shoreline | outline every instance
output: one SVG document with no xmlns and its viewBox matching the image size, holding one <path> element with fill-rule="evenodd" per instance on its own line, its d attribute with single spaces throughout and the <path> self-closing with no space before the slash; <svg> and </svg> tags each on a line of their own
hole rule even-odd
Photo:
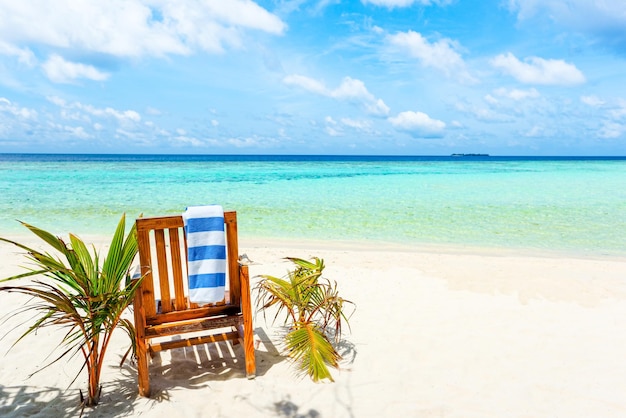
<svg viewBox="0 0 626 418">
<path fill-rule="evenodd" d="M 239 240 L 240 253 L 256 248 L 268 248 L 283 249 L 292 248 L 296 250 L 343 251 L 370 252 L 426 253 L 433 254 L 492 256 L 517 256 L 535 258 L 567 258 L 591 260 L 610 260 L 626 262 L 626 249 L 621 253 L 597 252 L 579 249 L 552 249 L 510 246 L 504 247 L 472 245 L 429 243 L 408 243 L 388 241 L 364 240 L 304 239 L 250 236 L 240 235 Z M 110 235 L 87 233 L 78 235 L 88 245 L 95 245 L 96 249 L 106 247 L 110 240 Z M 0 237 L 5 238 L 29 245 L 37 245 L 43 242 L 32 233 L 12 233 L 7 234 L 0 234 Z M 67 237 L 67 233 L 53 234 L 57 236 Z M 0 241 L 0 246 L 10 244 Z"/>
</svg>

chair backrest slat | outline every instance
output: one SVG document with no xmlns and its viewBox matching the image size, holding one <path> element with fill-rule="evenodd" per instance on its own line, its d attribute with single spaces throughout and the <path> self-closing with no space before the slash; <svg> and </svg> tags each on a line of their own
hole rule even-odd
<svg viewBox="0 0 626 418">
<path fill-rule="evenodd" d="M 170 245 L 170 249 L 174 286 L 174 310 L 183 310 L 187 308 L 184 286 L 183 280 L 186 275 L 183 275 L 183 265 L 181 257 L 181 243 L 179 233 L 179 228 L 169 228 Z"/>
<path fill-rule="evenodd" d="M 162 229 L 158 229 L 154 231 L 155 239 L 158 271 L 161 307 L 159 311 L 164 313 L 172 311 L 171 306 L 170 287 L 167 255 L 164 230 Z"/>
<path fill-rule="evenodd" d="M 156 316 L 156 308 L 153 281 L 153 272 L 151 266 L 150 241 L 149 230 L 147 229 L 140 228 L 138 223 L 137 233 L 140 262 L 141 274 L 143 278 L 139 291 L 140 290 L 142 297 L 142 307 L 144 311 L 144 315 L 149 318 Z"/>
</svg>

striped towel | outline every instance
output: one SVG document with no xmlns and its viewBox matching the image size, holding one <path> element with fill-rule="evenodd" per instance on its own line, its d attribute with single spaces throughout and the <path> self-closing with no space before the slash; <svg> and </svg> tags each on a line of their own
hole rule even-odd
<svg viewBox="0 0 626 418">
<path fill-rule="evenodd" d="M 217 204 L 207 206 L 193 206 L 186 208 L 183 215 L 188 251 L 188 272 L 189 298 L 190 302 L 202 305 L 218 302 L 224 299 L 225 294 L 226 264 L 226 253 L 223 208 Z"/>
</svg>

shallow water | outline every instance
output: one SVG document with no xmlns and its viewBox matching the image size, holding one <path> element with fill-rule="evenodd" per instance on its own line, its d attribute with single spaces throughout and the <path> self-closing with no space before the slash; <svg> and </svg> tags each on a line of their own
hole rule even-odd
<svg viewBox="0 0 626 418">
<path fill-rule="evenodd" d="M 122 212 L 131 218 L 182 212 L 187 205 L 216 203 L 238 211 L 240 235 L 244 237 L 351 240 L 423 245 L 431 244 L 566 251 L 596 255 L 626 255 L 626 159 L 487 157 L 265 157 L 243 156 L 62 156 L 0 154 L 0 234 L 18 234 L 24 231 L 18 219 L 58 233 L 111 234 Z"/>
</svg>

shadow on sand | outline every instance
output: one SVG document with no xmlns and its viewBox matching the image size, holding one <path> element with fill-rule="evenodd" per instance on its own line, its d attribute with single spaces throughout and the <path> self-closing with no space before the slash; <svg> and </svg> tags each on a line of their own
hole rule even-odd
<svg viewBox="0 0 626 418">
<path fill-rule="evenodd" d="M 243 347 L 239 344 L 233 344 L 229 341 L 180 348 L 156 353 L 149 364 L 151 392 L 151 399 L 158 401 L 166 401 L 170 398 L 169 391 L 174 388 L 195 389 L 207 388 L 212 381 L 222 381 L 232 379 L 246 379 Z M 285 359 L 278 351 L 262 328 L 256 328 L 255 333 L 259 342 L 256 348 L 256 376 L 264 376 L 272 366 L 281 362 Z M 136 385 L 137 372 L 134 364 L 128 364 L 123 367 L 132 378 L 132 383 Z M 135 385 L 135 393 L 137 393 L 137 389 Z"/>
</svg>

